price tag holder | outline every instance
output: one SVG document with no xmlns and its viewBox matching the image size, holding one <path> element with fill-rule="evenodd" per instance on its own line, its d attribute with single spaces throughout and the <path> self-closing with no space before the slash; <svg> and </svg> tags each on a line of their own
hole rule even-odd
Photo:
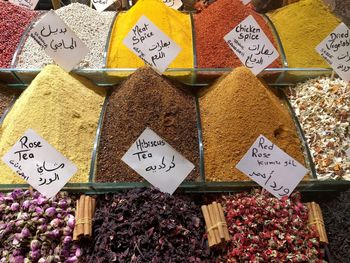
<svg viewBox="0 0 350 263">
<path fill-rule="evenodd" d="M 256 75 L 258 74 L 275 60 L 279 57 L 278 52 L 271 42 L 265 34 L 251 14 L 224 37 L 224 39 L 229 46 L 237 56 L 244 65 L 250 69 Z"/>
<path fill-rule="evenodd" d="M 146 128 L 143 132 L 132 145 L 122 158 L 123 163 L 124 162 L 141 176 L 154 186 L 159 188 L 162 191 L 172 194 L 193 169 L 194 165 L 186 159 L 165 141 L 149 128 Z"/>
<path fill-rule="evenodd" d="M 177 56 L 180 53 L 181 49 L 177 44 L 166 35 L 154 24 L 145 16 L 142 16 L 128 34 L 123 41 L 126 46 L 140 58 L 157 70 L 158 72 L 163 73 L 169 65 Z"/>
<path fill-rule="evenodd" d="M 92 0 L 92 3 L 98 12 L 102 12 L 103 11 L 116 1 L 117 0 Z"/>
<path fill-rule="evenodd" d="M 16 5 L 29 9 L 34 10 L 36 6 L 39 1 L 40 0 L 9 0 L 9 2 L 15 5 Z"/>
<path fill-rule="evenodd" d="M 75 34 L 53 10 L 51 10 L 40 20 L 39 20 L 31 31 L 30 35 L 43 49 L 45 53 L 49 56 L 61 67 L 68 72 L 72 70 L 84 57 L 88 54 L 89 50 L 87 47 Z"/>
<path fill-rule="evenodd" d="M 250 0 L 241 0 L 241 2 L 245 5 L 246 5 L 252 1 Z"/>
<path fill-rule="evenodd" d="M 44 139 L 31 129 L 28 129 L 25 133 L 15 144 L 7 154 L 3 156 L 2 160 L 16 173 L 34 188 L 47 197 L 50 198 L 57 194 L 77 171 L 77 167 L 70 161 L 61 154 Z"/>
<path fill-rule="evenodd" d="M 181 0 L 163 0 L 163 3 L 169 7 L 174 8 L 172 9 L 178 10 L 183 4 Z"/>
<path fill-rule="evenodd" d="M 342 23 L 337 26 L 333 32 L 329 35 L 316 47 L 316 51 L 321 55 L 334 70 L 344 81 L 349 82 L 350 80 L 350 31 L 348 27 L 343 23 Z"/>
<path fill-rule="evenodd" d="M 248 176 L 269 192 L 279 199 L 285 196 L 289 196 L 305 175 L 307 174 L 308 170 L 303 166 L 262 135 L 260 135 L 237 165 L 236 168 Z"/>
</svg>

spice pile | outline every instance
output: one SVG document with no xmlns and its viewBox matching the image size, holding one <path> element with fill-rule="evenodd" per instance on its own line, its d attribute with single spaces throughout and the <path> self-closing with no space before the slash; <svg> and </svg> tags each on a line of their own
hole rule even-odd
<svg viewBox="0 0 350 263">
<path fill-rule="evenodd" d="M 350 150 L 350 85 L 340 79 L 331 80 L 330 78 L 322 77 L 298 84 L 295 88 L 291 88 L 289 99 L 302 126 L 316 167 L 318 178 L 323 180 L 330 179 L 342 179 L 350 180 L 350 154 L 345 152 Z"/>
<path fill-rule="evenodd" d="M 329 241 L 329 245 L 332 256 L 335 262 L 349 262 L 350 254 L 350 213 L 350 191 L 340 193 L 334 198 L 330 198 L 328 194 L 326 201 L 320 203 L 322 210 L 323 214 Z"/>
<path fill-rule="evenodd" d="M 204 241 L 204 224 L 199 207 L 190 200 L 184 197 L 177 197 L 157 191 L 156 189 L 134 189 L 127 192 L 101 198 L 97 202 L 97 207 L 93 224 L 93 240 L 86 245 L 86 249 L 83 248 L 82 261 L 87 263 L 92 262 L 208 262 L 210 258 L 210 252 Z"/>
<path fill-rule="evenodd" d="M 58 16 L 67 24 L 69 28 L 73 30 L 78 37 L 87 45 L 89 52 L 80 63 L 77 67 L 80 68 L 101 68 L 105 66 L 103 63 L 103 55 L 105 50 L 108 33 L 113 19 L 115 15 L 115 12 L 104 12 L 100 13 L 86 5 L 78 3 L 73 3 L 63 7 L 55 11 Z M 41 68 L 46 65 L 54 63 L 51 57 L 49 57 L 35 41 L 32 37 L 28 37 L 19 55 L 16 67 L 19 68 Z"/>
<path fill-rule="evenodd" d="M 0 263 L 11 262 L 17 263 L 24 262 L 60 262 L 73 263 L 77 262 L 81 252 L 79 246 L 73 243 L 72 236 L 75 221 L 73 204 L 73 200 L 69 197 L 67 193 L 61 192 L 53 198 L 47 199 L 36 191 L 32 193 L 28 190 L 24 191 L 16 188 L 13 192 L 5 194 L 0 192 Z"/>
<path fill-rule="evenodd" d="M 0 68 L 9 68 L 15 51 L 25 30 L 32 20 L 37 16 L 36 12 L 14 5 L 4 1 L 0 0 L 0 51 Z"/>
<path fill-rule="evenodd" d="M 187 178 L 194 181 L 199 175 L 199 157 L 198 134 L 196 123 L 196 113 L 194 97 L 178 88 L 162 77 L 149 67 L 139 69 L 126 80 L 121 86 L 114 89 L 109 99 L 103 126 L 98 155 L 96 182 L 142 181 L 144 179 L 121 160 L 122 157 L 141 134 L 148 127 L 151 129 L 187 159 L 195 165 L 195 167 Z"/>
<path fill-rule="evenodd" d="M 246 192 L 224 197 L 224 206 L 226 218 L 232 240 L 228 245 L 228 249 L 227 253 L 223 258 L 229 262 L 323 262 L 320 246 L 316 232 L 308 228 L 307 224 L 308 216 L 308 212 L 307 208 L 300 200 L 300 194 L 294 192 L 289 198 L 285 197 L 279 200 L 266 192 L 263 195 L 260 190 L 254 190 L 250 193 Z"/>
<path fill-rule="evenodd" d="M 105 93 L 104 89 L 95 87 L 92 83 L 80 77 L 69 74 L 57 66 L 49 65 L 42 70 L 17 100 L 10 112 L 7 115 L 0 129 L 0 156 L 4 156 L 13 146 L 24 133 L 30 128 L 40 135 L 62 154 L 71 161 L 78 167 L 78 172 L 71 178 L 70 182 L 87 182 L 89 173 L 91 155 L 101 109 L 104 101 Z M 0 164 L 0 182 L 3 184 L 24 183 L 25 181 L 15 173 L 2 161 Z"/>
<path fill-rule="evenodd" d="M 14 97 L 16 93 L 16 91 L 3 87 L 0 83 L 0 119 L 3 114 L 8 108 L 10 106 L 11 102 Z"/>
<path fill-rule="evenodd" d="M 249 180 L 249 178 L 234 167 L 242 158 L 260 134 L 262 134 L 299 162 L 303 164 L 304 160 L 300 141 L 296 133 L 293 121 L 287 109 L 282 105 L 282 101 L 268 88 L 256 78 L 250 70 L 242 67 L 236 69 L 231 73 L 217 82 L 204 96 L 200 98 L 200 105 L 203 135 L 206 179 L 212 181 L 232 181 Z"/>
<path fill-rule="evenodd" d="M 139 0 L 132 8 L 125 13 L 119 13 L 114 26 L 109 46 L 107 64 L 109 68 L 135 68 L 142 67 L 145 63 L 128 48 L 123 43 L 124 39 L 134 26 L 141 16 L 145 16 L 155 24 L 159 29 L 176 43 L 182 50 L 169 66 L 171 68 L 193 68 L 194 65 L 192 39 L 192 33 L 191 20 L 189 15 L 173 9 L 165 5 L 162 0 Z"/>
<path fill-rule="evenodd" d="M 224 40 L 224 36 L 228 33 L 249 15 L 253 15 L 256 20 L 264 32 L 277 49 L 277 46 L 274 42 L 272 33 L 267 24 L 262 17 L 253 10 L 251 5 L 246 6 L 239 0 L 217 0 L 200 13 L 194 16 L 194 23 L 196 40 L 197 63 L 199 68 L 231 68 L 241 66 L 242 64 L 239 59 Z M 269 67 L 280 67 L 281 63 L 279 59 L 276 59 Z"/>
<path fill-rule="evenodd" d="M 323 2 L 322 0 L 300 0 L 300 1 L 276 10 L 276 11 L 270 13 L 269 15 L 275 26 L 281 39 L 287 58 L 288 66 L 294 68 L 328 68 L 329 66 L 321 56 L 315 51 L 315 47 L 327 36 L 331 33 L 340 22 L 340 20 L 334 16 Z"/>
</svg>

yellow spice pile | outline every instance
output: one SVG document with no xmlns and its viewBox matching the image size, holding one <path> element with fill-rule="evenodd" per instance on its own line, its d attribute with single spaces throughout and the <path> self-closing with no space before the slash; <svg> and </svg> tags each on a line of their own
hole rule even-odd
<svg viewBox="0 0 350 263">
<path fill-rule="evenodd" d="M 204 150 L 205 172 L 206 179 L 210 181 L 233 181 L 250 180 L 249 177 L 240 172 L 235 166 L 242 158 L 260 134 L 265 136 L 283 150 L 298 161 L 303 164 L 304 160 L 301 144 L 299 138 L 296 133 L 294 124 L 288 111 L 281 103 L 280 99 L 270 90 L 263 85 L 256 76 L 253 75 L 250 70 L 244 67 L 239 67 L 224 78 L 220 79 L 200 100 L 200 106 L 203 134 Z"/>
<path fill-rule="evenodd" d="M 62 154 L 74 163 L 78 168 L 78 172 L 71 178 L 70 182 L 88 182 L 90 163 L 96 131 L 101 109 L 105 98 L 105 90 L 97 88 L 90 82 L 80 77 L 69 74 L 57 66 L 53 65 L 49 65 L 44 68 L 22 94 L 6 117 L 0 130 L 0 156 L 5 155 L 21 136 L 30 128 L 39 134 Z M 0 180 L 1 184 L 25 183 L 26 182 L 13 172 L 5 163 L 0 162 Z"/>
</svg>

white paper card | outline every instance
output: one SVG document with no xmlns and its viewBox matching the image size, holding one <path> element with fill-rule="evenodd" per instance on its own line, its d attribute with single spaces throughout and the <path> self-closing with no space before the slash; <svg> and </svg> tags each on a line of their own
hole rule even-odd
<svg viewBox="0 0 350 263">
<path fill-rule="evenodd" d="M 252 1 L 250 0 L 241 0 L 241 2 L 245 5 L 246 5 Z"/>
<path fill-rule="evenodd" d="M 123 41 L 124 44 L 139 57 L 154 68 L 161 73 L 163 73 L 171 62 L 175 59 L 181 50 L 181 48 L 172 40 L 160 30 L 159 30 L 157 26 L 150 21 L 146 16 L 142 16 L 128 34 Z"/>
<path fill-rule="evenodd" d="M 88 54 L 89 50 L 87 47 L 75 34 L 53 10 L 51 10 L 41 19 L 39 20 L 31 31 L 31 37 L 42 47 L 46 54 L 52 58 L 58 65 L 68 72 L 72 70 L 84 57 Z"/>
<path fill-rule="evenodd" d="M 77 171 L 77 167 L 70 161 L 61 154 L 44 139 L 31 129 L 28 129 L 25 133 L 15 144 L 7 154 L 3 156 L 2 160 L 16 173 L 23 179 L 27 181 L 31 186 L 47 197 L 50 198 L 57 194 Z"/>
<path fill-rule="evenodd" d="M 349 82 L 350 80 L 350 30 L 344 23 L 340 23 L 332 33 L 328 36 L 316 47 L 316 51 L 321 55 L 334 70 L 344 81 Z"/>
<path fill-rule="evenodd" d="M 248 176 L 276 197 L 280 199 L 284 196 L 289 196 L 308 171 L 306 168 L 287 154 L 261 134 L 248 151 L 236 166 L 236 168 Z"/>
<path fill-rule="evenodd" d="M 163 3 L 167 5 L 167 6 L 172 8 L 176 10 L 178 10 L 183 4 L 181 0 L 163 0 Z"/>
<path fill-rule="evenodd" d="M 123 163 L 124 162 L 155 187 L 157 187 L 162 191 L 172 194 L 193 169 L 194 165 L 186 159 L 172 147 L 154 132 L 151 129 L 147 128 L 143 132 L 132 145 L 122 158 Z"/>
<path fill-rule="evenodd" d="M 29 9 L 34 10 L 36 6 L 39 1 L 40 0 L 9 0 L 10 3 L 23 7 Z"/>
<path fill-rule="evenodd" d="M 102 12 L 103 11 L 117 0 L 92 0 L 92 3 L 98 12 Z"/>
<path fill-rule="evenodd" d="M 278 52 L 271 42 L 265 34 L 251 14 L 224 37 L 224 39 L 229 46 L 234 52 L 243 64 L 250 69 L 256 75 L 258 74 L 275 60 L 279 57 Z"/>
</svg>

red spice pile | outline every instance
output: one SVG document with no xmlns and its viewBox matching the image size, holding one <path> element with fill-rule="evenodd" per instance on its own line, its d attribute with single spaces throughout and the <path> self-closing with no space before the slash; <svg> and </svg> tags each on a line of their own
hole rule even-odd
<svg viewBox="0 0 350 263">
<path fill-rule="evenodd" d="M 222 260 L 229 262 L 324 262 L 322 259 L 323 256 L 320 250 L 320 246 L 316 231 L 307 227 L 308 217 L 308 211 L 306 206 L 300 202 L 301 197 L 299 193 L 294 193 L 290 197 L 279 200 L 268 193 L 261 194 L 260 190 L 254 190 L 251 192 L 246 192 L 224 197 L 224 206 L 227 222 L 232 241 L 228 244 L 227 253 Z"/>
<path fill-rule="evenodd" d="M 246 6 L 239 0 L 217 0 L 199 13 L 194 16 L 194 22 L 196 39 L 197 59 L 198 68 L 234 68 L 242 65 L 239 59 L 224 40 L 224 36 L 228 33 L 243 20 L 250 15 L 254 17 L 264 32 L 277 49 L 277 45 L 274 40 L 272 33 L 264 19 L 257 13 L 253 10 L 251 5 Z M 269 65 L 269 67 L 277 68 L 281 66 L 280 58 L 279 58 Z"/>
<path fill-rule="evenodd" d="M 37 12 L 26 9 L 0 0 L 0 57 L 0 68 L 9 68 L 15 51 L 20 41 L 21 37 L 25 30 L 28 25 L 37 14 Z"/>
</svg>

